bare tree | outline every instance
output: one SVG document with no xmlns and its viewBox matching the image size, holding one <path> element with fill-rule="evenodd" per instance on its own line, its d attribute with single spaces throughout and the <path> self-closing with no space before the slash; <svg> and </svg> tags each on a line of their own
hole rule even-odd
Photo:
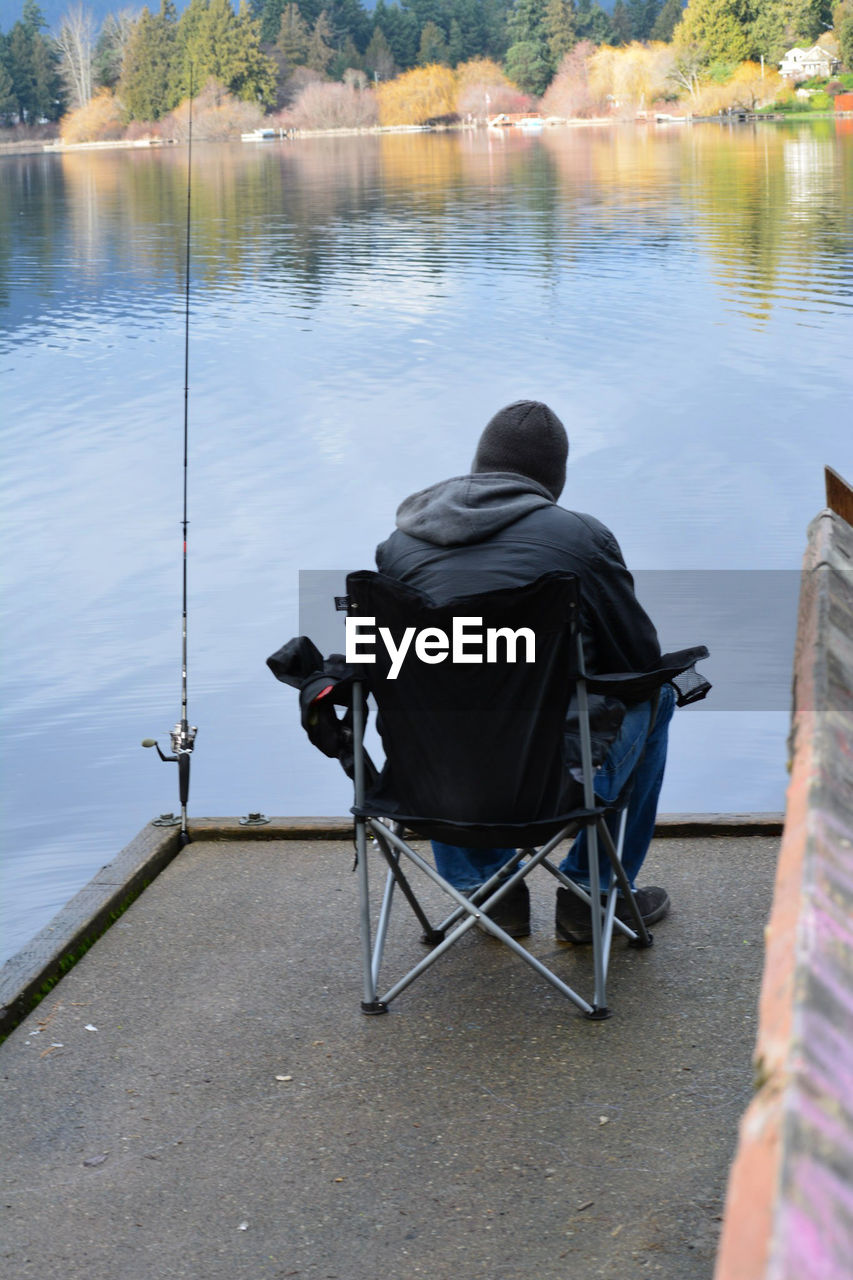
<svg viewBox="0 0 853 1280">
<path fill-rule="evenodd" d="M 96 84 L 113 88 L 121 78 L 125 51 L 140 13 L 132 8 L 124 8 L 116 14 L 108 13 L 104 19 L 93 54 L 93 75 Z"/>
<path fill-rule="evenodd" d="M 56 45 L 61 57 L 60 70 L 68 90 L 70 106 L 76 108 L 86 106 L 92 97 L 93 76 L 92 72 L 95 35 L 95 20 L 92 11 L 84 7 L 82 3 L 74 3 L 62 18 Z"/>
<path fill-rule="evenodd" d="M 707 59 L 703 48 L 695 43 L 674 43 L 671 47 L 675 56 L 668 78 L 674 84 L 688 92 L 691 98 L 695 100 L 699 93 L 702 77 Z"/>
</svg>

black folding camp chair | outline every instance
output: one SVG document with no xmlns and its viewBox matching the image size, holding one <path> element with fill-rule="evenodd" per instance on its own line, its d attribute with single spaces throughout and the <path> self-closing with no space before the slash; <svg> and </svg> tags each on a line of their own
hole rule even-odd
<svg viewBox="0 0 853 1280">
<path fill-rule="evenodd" d="M 352 733 L 344 733 L 348 764 L 351 756 L 360 905 L 364 1013 L 379 1014 L 475 924 L 499 940 L 593 1020 L 607 1017 L 606 981 L 614 932 L 641 948 L 652 944 L 621 862 L 628 794 L 607 807 L 596 799 L 589 699 L 595 692 L 635 702 L 651 698 L 667 680 L 675 684 L 682 704 L 703 696 L 710 686 L 692 667 L 708 650 L 700 647 L 665 656 L 655 672 L 586 676 L 577 579 L 571 574 L 549 573 L 527 587 L 492 591 L 439 604 L 395 580 L 367 571 L 349 575 L 344 606 L 362 661 L 347 667 L 347 696 L 333 699 L 352 705 Z M 590 906 L 594 979 L 593 997 L 589 1002 L 497 924 L 488 912 L 538 865 Z M 469 898 L 458 892 L 405 837 L 407 833 L 469 848 L 514 848 L 505 865 Z M 379 980 L 394 895 L 408 901 L 432 950 L 383 992 Z M 558 845 L 587 826 L 590 893 L 563 874 L 552 859 Z M 450 898 L 451 912 L 437 924 L 431 924 L 406 872 L 413 867 Z M 374 933 L 369 898 L 368 835 L 387 866 L 385 889 Z M 373 696 L 386 760 L 378 775 L 364 749 L 366 706 Z M 599 844 L 611 862 L 608 884 L 599 883 Z M 615 914 L 619 890 L 630 910 L 630 925 Z M 303 706 L 303 723 L 317 723 L 310 710 L 320 705 L 314 697 Z"/>
</svg>

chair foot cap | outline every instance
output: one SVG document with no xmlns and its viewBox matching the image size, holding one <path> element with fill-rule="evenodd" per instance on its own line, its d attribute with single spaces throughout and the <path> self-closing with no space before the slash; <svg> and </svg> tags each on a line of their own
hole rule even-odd
<svg viewBox="0 0 853 1280">
<path fill-rule="evenodd" d="M 368 1016 L 376 1016 L 387 1013 L 388 1009 L 388 1005 L 380 1001 L 366 1002 L 362 1000 L 361 1007 L 361 1011 Z"/>
<path fill-rule="evenodd" d="M 424 932 L 421 937 L 422 943 L 431 947 L 439 945 L 445 938 L 445 930 L 430 929 L 428 932 Z"/>
<path fill-rule="evenodd" d="M 628 939 L 628 946 L 634 949 L 647 949 L 653 945 L 654 939 L 654 935 L 647 931 L 647 940 L 644 940 L 638 935 L 632 939 Z"/>
<path fill-rule="evenodd" d="M 607 1006 L 594 1007 L 584 1016 L 591 1021 L 602 1021 L 608 1019 L 613 1015 Z"/>
</svg>

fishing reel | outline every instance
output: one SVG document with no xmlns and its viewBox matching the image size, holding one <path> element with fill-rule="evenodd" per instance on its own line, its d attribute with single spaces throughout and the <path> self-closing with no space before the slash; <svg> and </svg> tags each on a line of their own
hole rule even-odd
<svg viewBox="0 0 853 1280">
<path fill-rule="evenodd" d="M 177 762 L 180 755 L 192 752 L 198 730 L 196 726 L 189 725 L 184 722 L 178 722 L 170 732 L 171 749 L 174 754 L 170 756 L 164 754 L 156 739 L 148 738 L 142 740 L 141 745 L 145 748 L 155 747 L 161 760 L 165 762 Z"/>
<path fill-rule="evenodd" d="M 191 726 L 182 721 L 175 725 L 170 734 L 172 751 L 176 754 L 193 751 L 198 726 Z"/>
<path fill-rule="evenodd" d="M 185 721 L 179 721 L 170 732 L 172 755 L 165 755 L 155 739 L 147 738 L 143 740 L 141 745 L 146 748 L 154 747 L 162 761 L 178 763 L 179 787 L 179 795 L 182 813 L 182 843 L 187 843 L 189 839 L 186 823 L 186 807 L 188 802 L 190 773 L 190 758 L 197 732 L 197 726 L 191 726 Z"/>
</svg>

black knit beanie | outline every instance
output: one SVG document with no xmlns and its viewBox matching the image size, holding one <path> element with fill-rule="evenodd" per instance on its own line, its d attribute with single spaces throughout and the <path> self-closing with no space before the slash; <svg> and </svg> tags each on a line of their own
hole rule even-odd
<svg viewBox="0 0 853 1280">
<path fill-rule="evenodd" d="M 564 487 L 569 444 L 565 428 L 554 412 L 542 402 L 523 400 L 512 403 L 496 413 L 486 426 L 480 438 L 472 467 L 472 473 L 499 471 L 517 473 L 530 478 L 543 485 L 557 501 Z"/>
</svg>

